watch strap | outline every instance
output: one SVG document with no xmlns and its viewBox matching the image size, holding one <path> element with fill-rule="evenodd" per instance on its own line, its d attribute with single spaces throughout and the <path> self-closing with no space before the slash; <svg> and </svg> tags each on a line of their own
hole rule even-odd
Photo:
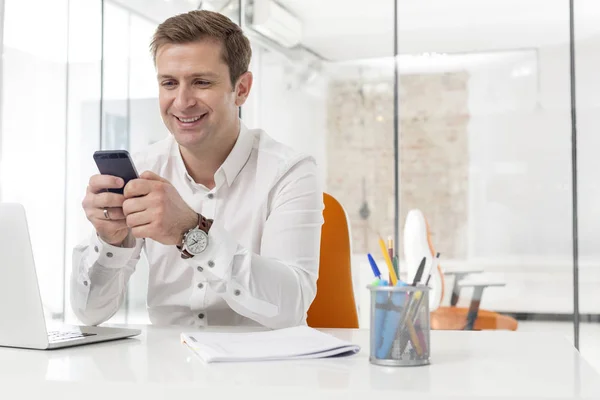
<svg viewBox="0 0 600 400">
<path fill-rule="evenodd" d="M 203 230 L 207 235 L 213 223 L 213 219 L 208 219 L 203 216 L 200 214 L 198 214 L 199 218 L 198 223 L 198 228 L 202 230 Z"/>
</svg>

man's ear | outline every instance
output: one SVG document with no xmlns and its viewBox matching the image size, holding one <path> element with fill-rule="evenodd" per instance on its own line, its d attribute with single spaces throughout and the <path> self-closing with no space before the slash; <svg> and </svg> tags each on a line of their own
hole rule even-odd
<svg viewBox="0 0 600 400">
<path fill-rule="evenodd" d="M 235 92 L 236 96 L 235 103 L 238 107 L 243 105 L 248 97 L 252 86 L 253 80 L 253 76 L 251 72 L 247 71 L 239 77 L 235 87 Z"/>
</svg>

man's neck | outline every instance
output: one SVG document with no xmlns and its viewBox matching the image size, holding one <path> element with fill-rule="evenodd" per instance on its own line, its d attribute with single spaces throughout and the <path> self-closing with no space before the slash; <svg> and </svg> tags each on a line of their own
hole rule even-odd
<svg viewBox="0 0 600 400">
<path fill-rule="evenodd" d="M 224 162 L 233 148 L 239 136 L 240 127 L 239 122 L 232 132 L 213 146 L 205 146 L 199 149 L 190 149 L 179 146 L 183 161 L 188 173 L 196 183 L 201 184 L 210 189 L 215 187 L 214 175 Z"/>
</svg>

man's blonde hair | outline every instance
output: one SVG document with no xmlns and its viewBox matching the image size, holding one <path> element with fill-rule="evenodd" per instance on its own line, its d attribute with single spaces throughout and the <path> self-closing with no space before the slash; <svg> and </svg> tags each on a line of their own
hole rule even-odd
<svg viewBox="0 0 600 400">
<path fill-rule="evenodd" d="M 222 44 L 222 59 L 228 65 L 231 83 L 233 87 L 243 73 L 247 72 L 251 58 L 251 48 L 249 40 L 243 33 L 240 27 L 224 15 L 206 10 L 195 10 L 187 13 L 174 16 L 166 20 L 157 27 L 150 45 L 151 52 L 155 63 L 157 53 L 160 47 L 166 44 L 185 44 L 207 39 L 216 39 Z"/>
</svg>

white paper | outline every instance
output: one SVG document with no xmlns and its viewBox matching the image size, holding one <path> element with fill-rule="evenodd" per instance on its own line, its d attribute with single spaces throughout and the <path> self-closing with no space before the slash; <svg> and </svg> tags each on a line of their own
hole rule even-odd
<svg viewBox="0 0 600 400">
<path fill-rule="evenodd" d="M 327 357 L 346 353 L 353 354 L 360 351 L 360 346 L 341 340 L 333 336 L 306 326 L 300 326 L 291 328 L 260 332 L 240 333 L 225 333 L 205 332 L 181 333 L 181 340 L 205 362 L 246 361 L 281 360 L 294 359 L 317 358 Z"/>
</svg>

